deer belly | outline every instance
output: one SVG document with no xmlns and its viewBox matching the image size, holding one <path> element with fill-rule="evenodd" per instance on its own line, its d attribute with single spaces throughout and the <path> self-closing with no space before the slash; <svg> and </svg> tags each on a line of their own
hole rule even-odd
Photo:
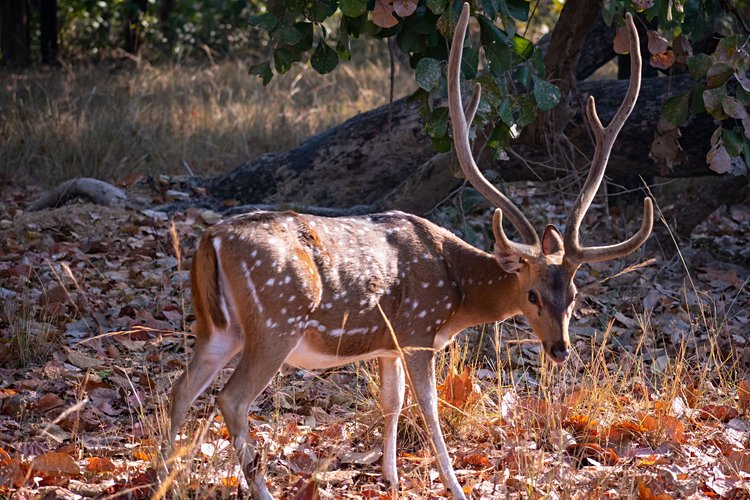
<svg viewBox="0 0 750 500">
<path fill-rule="evenodd" d="M 336 352 L 327 352 L 314 343 L 309 335 L 304 335 L 300 339 L 296 346 L 289 354 L 285 360 L 286 364 L 296 367 L 310 370 L 317 369 L 323 369 L 335 367 L 358 361 L 384 356 L 397 356 L 398 354 L 394 351 L 380 349 L 374 350 L 360 354 L 349 355 L 343 354 L 336 354 Z"/>
</svg>

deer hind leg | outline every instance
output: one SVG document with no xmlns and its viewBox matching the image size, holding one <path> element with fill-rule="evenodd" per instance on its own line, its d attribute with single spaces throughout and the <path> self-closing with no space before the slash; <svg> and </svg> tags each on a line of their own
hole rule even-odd
<svg viewBox="0 0 750 500">
<path fill-rule="evenodd" d="M 228 429 L 233 438 L 234 448 L 251 491 L 251 498 L 269 499 L 273 498 L 268 491 L 260 467 L 261 454 L 257 452 L 248 440 L 248 414 L 249 406 L 271 381 L 280 368 L 290 352 L 299 341 L 299 337 L 291 334 L 281 335 L 255 330 L 249 335 L 237 367 L 218 397 L 218 404 Z"/>
<path fill-rule="evenodd" d="M 382 473 L 383 480 L 390 484 L 391 489 L 397 490 L 399 484 L 396 460 L 397 438 L 397 425 L 403 402 L 405 389 L 405 381 L 404 370 L 400 358 L 379 357 L 380 377 L 380 400 L 384 418 L 384 427 Z"/>
<path fill-rule="evenodd" d="M 180 425 L 193 402 L 210 384 L 222 368 L 238 353 L 242 346 L 241 333 L 237 327 L 231 325 L 225 330 L 214 329 L 206 334 L 197 336 L 194 348 L 194 354 L 187 368 L 173 386 L 171 395 L 170 412 L 170 423 L 169 446 L 173 447 Z"/>
<path fill-rule="evenodd" d="M 404 356 L 411 386 L 427 426 L 432 446 L 437 458 L 439 475 L 444 486 L 458 499 L 465 499 L 465 495 L 455 475 L 439 423 L 438 416 L 436 382 L 433 352 L 423 350 L 413 352 Z"/>
</svg>

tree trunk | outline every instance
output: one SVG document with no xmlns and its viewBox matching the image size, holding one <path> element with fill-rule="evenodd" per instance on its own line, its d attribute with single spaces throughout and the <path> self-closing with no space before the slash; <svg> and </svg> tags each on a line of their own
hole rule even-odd
<svg viewBox="0 0 750 500">
<path fill-rule="evenodd" d="M 31 61 L 29 23 L 29 5 L 28 0 L 1 0 L 0 5 L 0 50 L 2 54 L 2 63 L 14 67 L 24 67 L 30 65 Z"/>
<path fill-rule="evenodd" d="M 142 40 L 141 20 L 148 7 L 148 0 L 126 0 L 124 7 L 125 11 L 124 22 L 124 50 L 132 54 L 138 54 Z"/>
<path fill-rule="evenodd" d="M 175 0 L 162 0 L 158 11 L 160 30 L 166 39 L 168 44 L 171 45 L 174 41 L 174 31 L 170 21 L 171 16 L 175 6 Z"/>
<path fill-rule="evenodd" d="M 39 8 L 40 30 L 40 38 L 42 62 L 48 64 L 56 64 L 58 53 L 58 32 L 57 9 L 57 0 L 40 0 Z"/>
<path fill-rule="evenodd" d="M 455 176 L 450 155 L 435 155 L 430 142 L 423 132 L 423 122 L 415 105 L 403 99 L 394 102 L 391 132 L 387 133 L 388 105 L 354 117 L 286 152 L 266 155 L 207 182 L 211 191 L 218 198 L 238 200 L 241 204 L 295 202 L 312 205 L 345 207 L 357 204 L 372 204 L 382 208 L 396 208 L 420 212 L 432 206 L 461 181 Z M 715 124 L 706 116 L 694 118 L 682 131 L 691 138 L 682 145 L 687 161 L 672 170 L 661 167 L 649 158 L 649 148 L 667 91 L 675 94 L 688 89 L 692 82 L 687 74 L 672 78 L 644 79 L 638 102 L 613 151 L 608 170 L 608 177 L 623 177 L 628 175 L 680 177 L 711 174 L 704 160 Z M 495 169 L 505 181 L 540 180 L 556 178 L 571 173 L 571 164 L 583 169 L 594 146 L 579 110 L 563 131 L 570 141 L 566 148 L 570 162 L 563 161 L 561 156 L 549 154 L 547 149 L 524 145 L 513 146 L 508 162 L 480 157 L 480 167 Z M 578 83 L 581 103 L 588 94 L 596 96 L 600 116 L 605 123 L 613 116 L 627 87 L 627 81 L 598 80 Z"/>
</svg>

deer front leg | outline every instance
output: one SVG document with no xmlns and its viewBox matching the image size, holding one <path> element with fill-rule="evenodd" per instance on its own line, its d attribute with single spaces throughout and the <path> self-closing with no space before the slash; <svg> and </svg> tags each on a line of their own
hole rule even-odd
<svg viewBox="0 0 750 500">
<path fill-rule="evenodd" d="M 232 437 L 236 454 L 250 489 L 250 495 L 252 499 L 273 500 L 267 488 L 261 468 L 261 454 L 257 452 L 248 440 L 248 411 L 251 404 L 270 382 L 281 366 L 298 339 L 289 335 L 281 337 L 264 337 L 267 332 L 257 332 L 246 340 L 245 347 L 236 369 L 218 396 L 218 404 L 227 427 Z"/>
<path fill-rule="evenodd" d="M 391 490 L 398 490 L 399 483 L 396 460 L 397 440 L 397 425 L 403 402 L 405 389 L 405 379 L 403 367 L 400 358 L 379 357 L 380 375 L 380 400 L 384 418 L 384 435 L 383 444 L 382 475 L 384 482 L 389 483 Z"/>
<path fill-rule="evenodd" d="M 434 363 L 434 352 L 427 350 L 419 350 L 406 355 L 405 359 L 409 382 L 426 423 L 429 435 L 438 463 L 438 471 L 443 484 L 457 499 L 465 500 L 465 495 L 455 475 L 439 423 L 438 415 L 436 381 Z"/>
</svg>

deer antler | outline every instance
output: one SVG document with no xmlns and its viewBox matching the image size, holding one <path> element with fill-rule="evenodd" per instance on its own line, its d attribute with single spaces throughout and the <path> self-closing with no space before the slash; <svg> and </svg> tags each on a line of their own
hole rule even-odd
<svg viewBox="0 0 750 500">
<path fill-rule="evenodd" d="M 591 168 L 584 185 L 572 209 L 566 225 L 564 240 L 565 259 L 573 263 L 591 262 L 608 260 L 629 254 L 643 244 L 650 234 L 653 224 L 653 209 L 651 199 L 645 197 L 643 222 L 638 232 L 626 241 L 617 244 L 593 247 L 581 247 L 579 241 L 579 232 L 581 223 L 602 181 L 611 151 L 616 138 L 633 109 L 639 93 L 641 81 L 641 60 L 639 40 L 632 15 L 627 12 L 626 21 L 629 37 L 631 70 L 628 90 L 622 103 L 608 126 L 604 127 L 598 116 L 593 96 L 589 97 L 587 104 L 587 115 L 594 133 L 596 146 Z"/>
<path fill-rule="evenodd" d="M 460 88 L 460 71 L 463 42 L 467 28 L 470 8 L 468 3 L 464 3 L 453 37 L 448 65 L 448 85 L 449 111 L 457 157 L 463 172 L 470 184 L 490 202 L 498 207 L 507 217 L 518 231 L 525 244 L 514 243 L 505 236 L 501 223 L 502 217 L 497 215 L 493 227 L 497 240 L 513 252 L 530 257 L 534 257 L 540 253 L 540 244 L 538 236 L 530 222 L 515 205 L 483 176 L 474 160 L 469 139 L 469 126 L 474 116 L 481 92 L 481 86 L 477 83 L 473 89 L 472 97 L 466 115 L 464 114 Z"/>
</svg>

